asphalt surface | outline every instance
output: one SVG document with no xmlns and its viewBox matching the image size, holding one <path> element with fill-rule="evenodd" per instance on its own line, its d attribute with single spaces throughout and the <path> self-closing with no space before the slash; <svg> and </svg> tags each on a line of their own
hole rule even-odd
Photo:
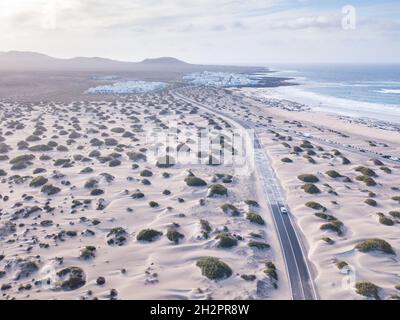
<svg viewBox="0 0 400 320">
<path fill-rule="evenodd" d="M 262 188 L 267 198 L 268 202 L 280 243 L 284 258 L 292 297 L 295 300 L 313 300 L 318 299 L 309 268 L 305 249 L 301 244 L 296 230 L 291 219 L 291 213 L 284 198 L 281 186 L 271 165 L 268 157 L 262 148 L 261 144 L 256 134 L 255 134 L 253 143 L 255 160 L 255 165 Z M 175 99 L 179 99 L 222 117 L 226 119 L 240 127 L 247 129 L 253 129 L 250 125 L 242 121 L 235 119 L 228 115 L 217 111 L 203 104 L 193 100 L 175 92 L 171 92 Z M 282 213 L 280 208 L 286 208 L 287 213 Z"/>
</svg>

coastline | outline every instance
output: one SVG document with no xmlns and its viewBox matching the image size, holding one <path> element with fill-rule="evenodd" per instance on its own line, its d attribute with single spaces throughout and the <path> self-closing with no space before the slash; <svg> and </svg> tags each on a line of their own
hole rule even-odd
<svg viewBox="0 0 400 320">
<path fill-rule="evenodd" d="M 326 96 L 303 90 L 299 84 L 298 86 L 285 86 L 274 88 L 249 88 L 241 89 L 240 92 L 248 97 L 252 97 L 260 100 L 269 102 L 270 100 L 291 101 L 305 106 L 313 111 L 321 112 L 340 116 L 349 117 L 356 119 L 368 119 L 371 121 L 390 123 L 400 127 L 400 108 L 390 105 L 362 102 Z"/>
</svg>

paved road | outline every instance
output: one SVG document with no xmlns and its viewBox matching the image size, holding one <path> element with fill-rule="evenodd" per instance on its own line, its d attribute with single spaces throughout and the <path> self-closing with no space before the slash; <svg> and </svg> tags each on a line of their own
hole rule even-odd
<svg viewBox="0 0 400 320">
<path fill-rule="evenodd" d="M 308 262 L 304 248 L 301 243 L 291 219 L 291 214 L 284 199 L 282 190 L 279 182 L 273 170 L 268 157 L 262 148 L 260 141 L 255 134 L 254 141 L 254 147 L 255 163 L 262 188 L 267 198 L 284 257 L 291 292 L 293 300 L 312 300 L 317 299 L 317 295 L 310 273 L 308 266 Z M 245 122 L 235 119 L 228 115 L 215 110 L 203 104 L 197 102 L 181 94 L 175 92 L 171 92 L 175 99 L 182 100 L 224 118 L 237 126 L 238 128 L 253 129 L 250 125 Z M 287 208 L 288 214 L 281 214 L 281 207 Z"/>
</svg>

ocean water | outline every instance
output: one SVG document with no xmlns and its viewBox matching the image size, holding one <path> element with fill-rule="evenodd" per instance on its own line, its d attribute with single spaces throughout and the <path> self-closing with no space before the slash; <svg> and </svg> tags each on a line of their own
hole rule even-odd
<svg viewBox="0 0 400 320">
<path fill-rule="evenodd" d="M 275 71 L 274 75 L 294 78 L 293 82 L 301 84 L 290 88 L 282 88 L 276 92 L 299 102 L 308 104 L 317 109 L 351 116 L 368 117 L 386 121 L 400 123 L 400 64 L 326 64 L 298 65 L 293 64 L 289 65 L 273 65 L 268 67 Z"/>
</svg>

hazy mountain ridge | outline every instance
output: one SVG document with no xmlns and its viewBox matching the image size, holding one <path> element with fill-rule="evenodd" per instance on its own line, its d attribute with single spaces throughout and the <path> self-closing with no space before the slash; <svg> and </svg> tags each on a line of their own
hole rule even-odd
<svg viewBox="0 0 400 320">
<path fill-rule="evenodd" d="M 227 70 L 238 71 L 255 71 L 261 69 L 256 67 L 221 66 L 209 65 L 203 65 L 191 64 L 173 57 L 148 58 L 140 62 L 135 62 L 121 61 L 99 57 L 85 57 L 63 58 L 56 58 L 43 54 L 34 52 L 12 51 L 7 52 L 0 52 L 0 70 L 7 71 L 36 71 L 40 70 L 47 71 L 94 71 L 99 72 L 104 71 L 127 72 L 152 71 L 163 71 L 186 72 L 206 70 L 215 71 L 223 71 Z"/>
</svg>

